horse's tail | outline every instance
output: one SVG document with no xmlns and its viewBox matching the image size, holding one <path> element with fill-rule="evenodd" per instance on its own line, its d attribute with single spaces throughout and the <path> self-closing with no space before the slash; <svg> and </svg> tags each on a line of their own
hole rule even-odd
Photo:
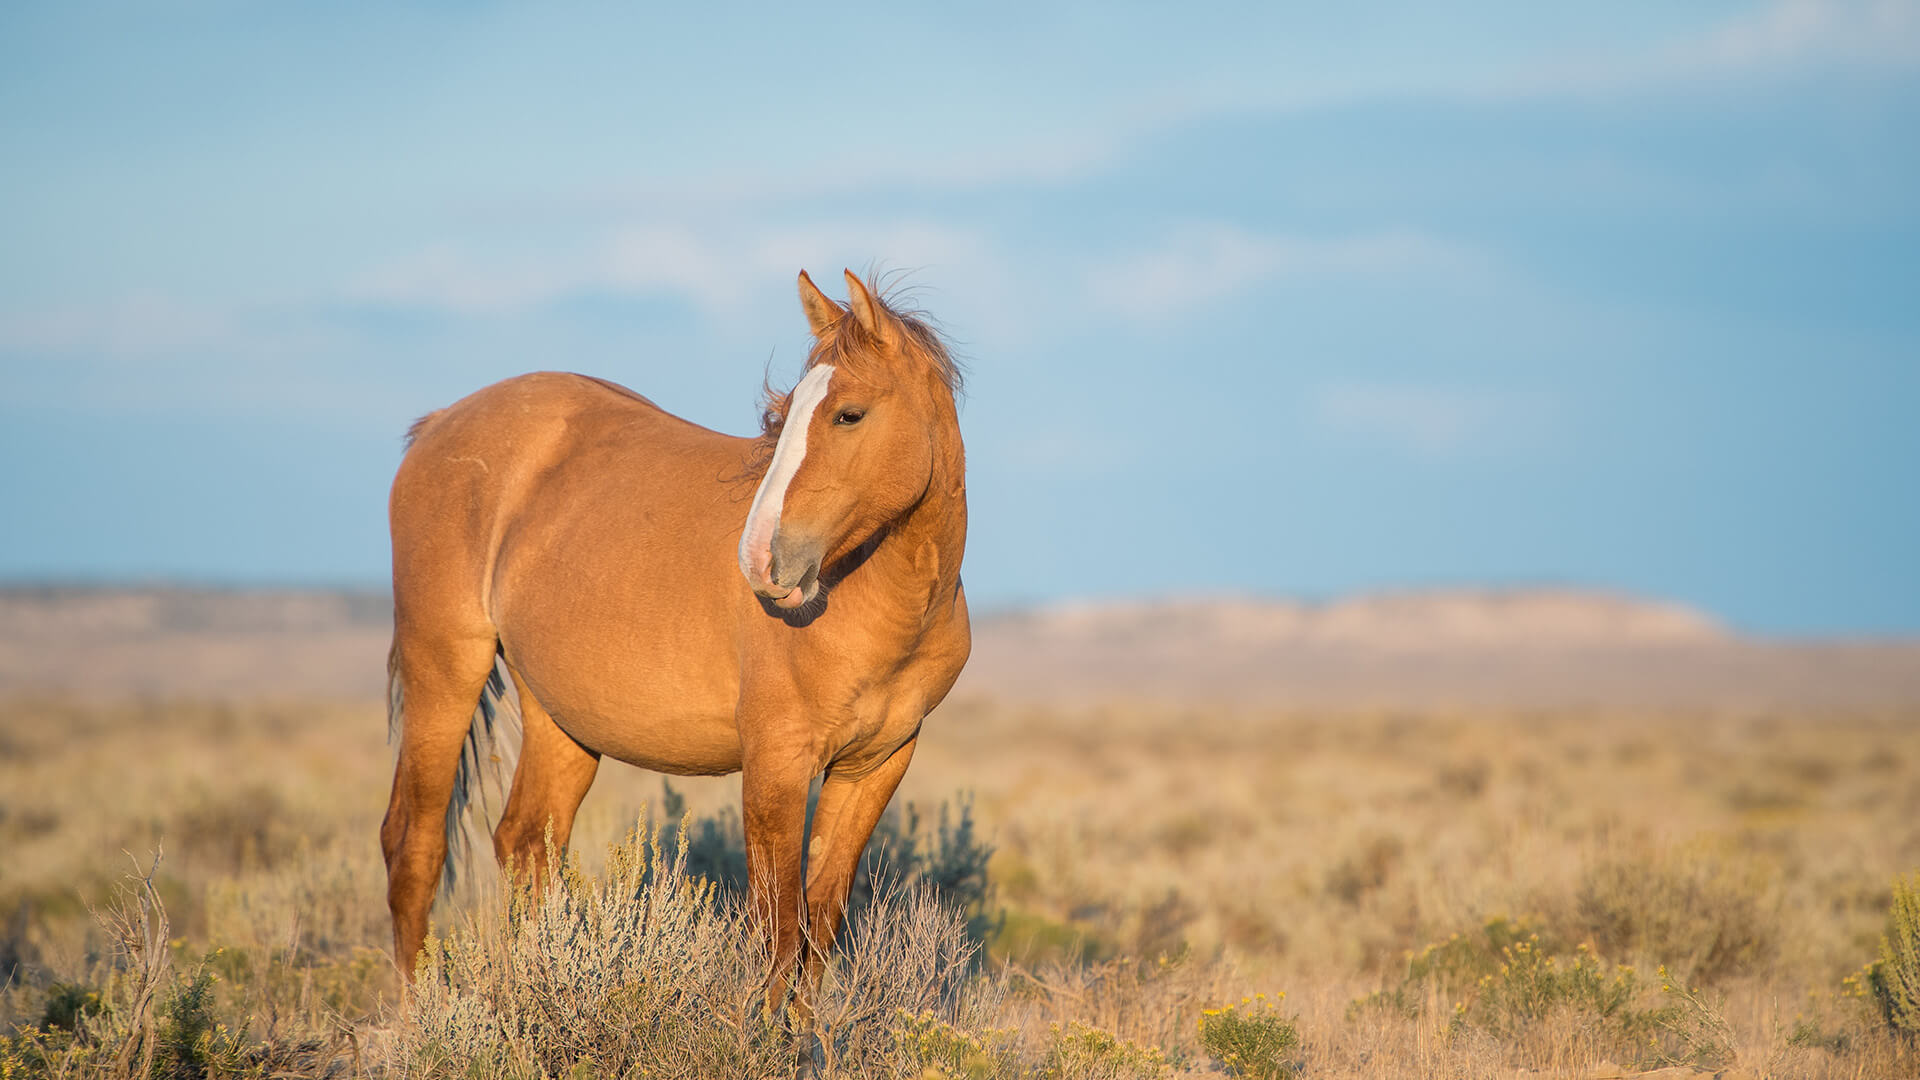
<svg viewBox="0 0 1920 1080">
<path fill-rule="evenodd" d="M 445 823 L 448 851 L 442 868 L 441 895 L 452 894 L 461 876 L 469 873 L 477 844 L 471 826 L 477 826 L 482 838 L 489 836 L 504 807 L 508 781 L 517 762 L 522 723 L 517 695 L 509 690 L 503 657 L 496 654 L 495 663 L 482 690 L 462 745 L 453 788 L 446 808 Z M 404 688 L 397 666 L 397 654 L 390 651 L 388 665 L 388 700 L 389 742 L 396 741 L 404 728 Z"/>
</svg>

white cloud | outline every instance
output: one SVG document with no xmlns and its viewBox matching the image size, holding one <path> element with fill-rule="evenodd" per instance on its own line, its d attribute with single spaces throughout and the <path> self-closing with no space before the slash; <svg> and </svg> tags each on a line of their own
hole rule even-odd
<svg viewBox="0 0 1920 1080">
<path fill-rule="evenodd" d="M 547 302 L 584 285 L 588 279 L 566 261 L 551 257 L 487 258 L 460 252 L 449 246 L 439 246 L 397 258 L 361 276 L 346 289 L 351 300 L 472 313 L 517 310 Z"/>
<path fill-rule="evenodd" d="M 226 311 L 151 294 L 76 306 L 0 315 L 0 354 L 6 355 L 5 397 L 15 407 L 67 410 L 79 405 L 105 413 L 258 414 L 263 411 L 292 415 L 326 412 L 363 417 L 375 409 L 363 387 L 334 369 L 337 358 L 353 346 L 321 322 L 294 311 L 235 308 Z"/>
<path fill-rule="evenodd" d="M 1087 274 L 1087 290 L 1095 308 L 1147 320 L 1165 318 L 1198 305 L 1220 301 L 1266 279 L 1292 277 L 1361 276 L 1370 277 L 1434 273 L 1456 274 L 1478 268 L 1479 260 L 1468 251 L 1416 231 L 1382 230 L 1331 238 L 1315 238 L 1256 233 L 1228 223 L 1204 223 L 1177 227 L 1158 248 L 1092 267 Z"/>
<path fill-rule="evenodd" d="M 489 208 L 494 213 L 645 219 L 660 214 L 663 206 L 691 212 L 733 214 L 818 200 L 898 190 L 926 193 L 981 190 L 1026 185 L 1065 185 L 1103 171 L 1128 147 L 1164 126 L 1165 118 L 1129 117 L 1130 123 L 1116 123 L 1108 130 L 991 145 L 974 145 L 959 153 L 924 153 L 904 155 L 890 148 L 886 154 L 814 163 L 786 169 L 745 171 L 723 168 L 690 178 L 662 177 L 625 178 L 534 200 L 517 200 Z"/>
<path fill-rule="evenodd" d="M 39 353 L 97 352 L 115 355 L 147 355 L 208 347 L 232 340 L 237 332 L 229 314 L 155 293 L 144 293 L 120 297 L 95 304 L 64 306 L 46 309 L 0 313 L 0 349 Z"/>
<path fill-rule="evenodd" d="M 1819 67 L 1910 68 L 1920 64 L 1920 4 L 1912 0 L 1776 0 L 1687 37 L 1629 55 L 1559 56 L 1496 75 L 1470 92 L 1476 96 L 1527 97 L 1565 93 L 1609 93 L 1667 87 L 1695 80 L 1757 75 Z"/>
<path fill-rule="evenodd" d="M 1920 5 L 1910 0 L 1780 0 L 1763 10 L 1728 21 L 1701 38 L 1676 50 L 1675 59 L 1728 68 L 1779 66 L 1809 62 L 1876 61 L 1906 66 L 1920 61 Z"/>
<path fill-rule="evenodd" d="M 1534 441 L 1548 428 L 1555 410 L 1552 401 L 1541 394 L 1517 390 L 1449 387 L 1403 383 L 1342 382 L 1322 386 L 1310 397 L 1310 416 L 1319 427 L 1334 434 L 1384 444 L 1420 457 L 1441 458 L 1476 450 Z"/>
<path fill-rule="evenodd" d="M 574 249 L 515 255 L 475 255 L 441 247 L 398 260 L 365 275 L 348 289 L 354 299 L 476 313 L 512 313 L 583 293 L 679 297 L 713 316 L 735 316 L 758 301 L 771 281 L 786 289 L 796 271 L 807 267 L 827 288 L 844 265 L 862 273 L 873 252 L 884 252 L 899 265 L 975 268 L 997 261 L 983 237 L 968 230 L 911 219 L 898 220 L 821 222 L 802 226 L 641 220 L 614 227 L 601 239 Z"/>
</svg>

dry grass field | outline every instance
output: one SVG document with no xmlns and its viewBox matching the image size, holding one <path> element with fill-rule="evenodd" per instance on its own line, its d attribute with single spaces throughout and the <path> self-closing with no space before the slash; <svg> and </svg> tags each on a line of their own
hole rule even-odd
<svg viewBox="0 0 1920 1080">
<path fill-rule="evenodd" d="M 1913 712 L 1362 713 L 1021 706 L 956 701 L 936 715 L 902 797 L 927 808 L 965 793 L 993 854 L 990 953 L 936 1023 L 1018 1036 L 1002 1066 L 1047 1075 L 1204 1075 L 1226 1068 L 1201 1042 L 1206 1011 L 1230 1006 L 1288 1022 L 1299 1036 L 1276 1060 L 1303 1075 L 1596 1076 L 1677 1065 L 1758 1076 L 1914 1076 L 1920 1063 L 1848 979 L 1876 956 L 1895 876 L 1920 865 L 1920 715 Z M 88 906 L 105 907 L 123 875 L 164 849 L 154 886 L 166 909 L 173 994 L 203 968 L 215 974 L 206 1009 L 234 1046 L 209 1067 L 298 1073 L 419 1071 L 387 954 L 382 875 L 375 840 L 389 764 L 378 707 L 353 702 L 97 702 L 13 700 L 0 709 L 0 958 L 14 973 L 8 1024 L 41 1021 L 51 996 L 115 992 L 115 949 Z M 656 777 L 609 765 L 584 812 L 577 845 L 591 873 L 661 790 Z M 737 779 L 682 784 L 695 814 L 737 799 Z M 899 1045 L 877 1059 L 917 1074 L 929 1064 Z M 1078 1063 L 1062 1050 L 1077 1034 L 1091 1040 Z"/>
<path fill-rule="evenodd" d="M 1150 704 L 1143 696 L 991 696 L 978 677 L 932 717 L 899 801 L 917 810 L 919 849 L 963 858 L 989 846 L 988 892 L 964 913 L 909 887 L 874 903 L 830 977 L 809 1069 L 826 1077 L 1555 1076 L 1918 1077 L 1920 1051 L 1890 1023 L 1864 971 L 1879 956 L 1902 876 L 1920 871 L 1920 707 L 1820 698 L 1811 704 L 1453 705 Z M 655 861 L 630 835 L 645 812 L 661 818 L 661 778 L 608 763 L 575 832 L 579 862 L 536 907 L 483 891 L 436 912 L 442 941 L 428 990 L 402 1005 L 391 959 L 376 835 L 391 769 L 382 706 L 364 696 L 16 692 L 0 700 L 0 975 L 0 1076 L 752 1076 L 797 1074 L 796 1041 L 764 1020 L 750 993 L 757 959 L 734 911 L 676 868 L 672 838 Z M 716 837 L 736 823 L 739 778 L 674 782 L 675 798 Z M 939 828 L 970 812 L 972 838 Z"/>
</svg>

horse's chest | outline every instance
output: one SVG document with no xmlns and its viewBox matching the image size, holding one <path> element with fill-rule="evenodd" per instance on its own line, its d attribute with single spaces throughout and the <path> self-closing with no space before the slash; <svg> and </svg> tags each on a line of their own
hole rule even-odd
<svg viewBox="0 0 1920 1080">
<path fill-rule="evenodd" d="M 825 733 L 826 756 L 842 770 L 858 772 L 885 760 L 916 734 L 925 716 L 944 696 L 957 671 L 948 673 L 945 654 L 936 649 L 918 655 L 885 678 L 868 681 L 852 699 L 850 706 Z"/>
<path fill-rule="evenodd" d="M 860 773 L 883 762 L 914 736 L 925 713 L 926 705 L 914 695 L 864 694 L 854 709 L 824 733 L 826 762 L 841 773 Z"/>
</svg>

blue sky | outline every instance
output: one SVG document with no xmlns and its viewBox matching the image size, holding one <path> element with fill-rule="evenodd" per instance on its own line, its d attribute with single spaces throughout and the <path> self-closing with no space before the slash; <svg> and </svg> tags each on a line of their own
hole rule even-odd
<svg viewBox="0 0 1920 1080">
<path fill-rule="evenodd" d="M 616 378 L 702 424 L 745 433 L 765 364 L 791 379 L 805 354 L 793 273 L 901 267 L 969 360 L 970 596 L 988 608 L 1065 597 L 1235 591 L 1311 596 L 1424 585 L 1574 583 L 1675 598 L 1762 633 L 1920 632 L 1920 2 L 1792 0 L 1772 3 L 1246 5 L 1172 14 L 1160 5 L 644 9 L 637 5 L 6 4 L 0 25 L 0 579 L 380 583 L 386 571 L 384 495 L 409 419 L 513 372 L 556 367 Z"/>
</svg>

